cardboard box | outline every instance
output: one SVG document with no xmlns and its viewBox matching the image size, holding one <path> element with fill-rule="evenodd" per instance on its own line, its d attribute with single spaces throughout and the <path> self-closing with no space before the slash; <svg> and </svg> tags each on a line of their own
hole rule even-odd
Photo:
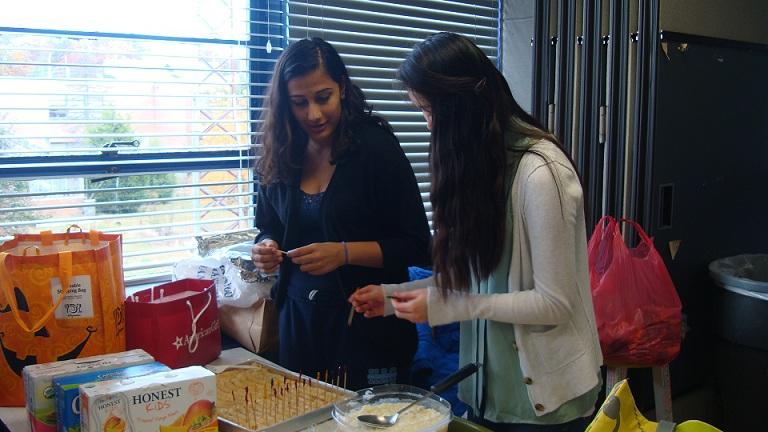
<svg viewBox="0 0 768 432">
<path fill-rule="evenodd" d="M 57 432 L 75 432 L 80 431 L 81 416 L 79 386 L 88 383 L 137 377 L 160 372 L 166 372 L 172 369 L 158 362 L 140 365 L 94 371 L 88 371 L 77 374 L 54 378 L 53 383 L 57 407 Z"/>
<path fill-rule="evenodd" d="M 80 358 L 69 360 L 31 365 L 24 368 L 22 373 L 26 399 L 26 407 L 31 426 L 33 432 L 55 432 L 57 421 L 55 394 L 52 382 L 54 378 L 77 374 L 87 371 L 94 371 L 150 363 L 154 361 L 153 357 L 140 348 L 123 352 Z"/>
<path fill-rule="evenodd" d="M 81 432 L 143 432 L 148 431 L 171 432 L 211 432 L 218 431 L 218 422 L 216 412 L 216 377 L 214 373 L 200 366 L 190 367 L 133 378 L 85 384 L 80 387 L 81 415 Z"/>
</svg>

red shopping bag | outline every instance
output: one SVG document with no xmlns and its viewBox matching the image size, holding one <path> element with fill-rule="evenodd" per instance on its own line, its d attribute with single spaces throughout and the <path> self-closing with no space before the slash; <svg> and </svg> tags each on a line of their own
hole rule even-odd
<svg viewBox="0 0 768 432">
<path fill-rule="evenodd" d="M 221 351 L 221 340 L 220 327 L 214 282 L 210 280 L 190 279 L 182 279 L 138 292 L 127 298 L 125 303 L 126 323 L 126 344 L 128 349 L 141 348 L 148 352 L 158 361 L 172 368 L 206 364 L 217 358 Z"/>
<path fill-rule="evenodd" d="M 636 222 L 624 218 L 620 222 L 631 224 L 640 238 L 640 243 L 631 249 L 625 244 L 620 229 L 620 223 L 610 216 L 604 216 L 598 223 L 588 245 L 590 280 L 598 332 L 605 363 L 610 366 L 639 367 L 667 364 L 679 354 L 681 339 L 681 304 L 674 285 L 662 259 L 654 247 L 653 242 Z"/>
</svg>

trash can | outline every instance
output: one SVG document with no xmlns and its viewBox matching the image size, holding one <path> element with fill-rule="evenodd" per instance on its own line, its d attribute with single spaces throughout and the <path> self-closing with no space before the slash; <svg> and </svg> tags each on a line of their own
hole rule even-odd
<svg viewBox="0 0 768 432">
<path fill-rule="evenodd" d="M 716 285 L 722 288 L 719 294 L 719 315 L 716 328 L 719 335 L 728 340 L 735 343 L 758 349 L 768 351 L 768 255 L 761 254 L 757 255 L 740 255 L 716 260 L 709 264 L 710 274 Z"/>
<path fill-rule="evenodd" d="M 712 345 L 717 345 L 716 382 L 722 401 L 725 431 L 763 430 L 768 422 L 768 412 L 765 408 L 765 396 L 768 391 L 768 254 L 754 254 L 729 257 L 716 260 L 709 264 L 710 276 L 717 286 L 715 328 L 717 333 L 722 339 Z"/>
</svg>

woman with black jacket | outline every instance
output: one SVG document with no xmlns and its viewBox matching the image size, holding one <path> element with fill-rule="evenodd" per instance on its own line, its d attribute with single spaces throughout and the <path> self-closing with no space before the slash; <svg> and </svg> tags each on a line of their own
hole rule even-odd
<svg viewBox="0 0 768 432">
<path fill-rule="evenodd" d="M 345 65 L 333 47 L 318 37 L 292 43 L 277 62 L 266 98 L 261 140 L 263 153 L 256 166 L 259 183 L 255 225 L 261 230 L 251 253 L 256 267 L 267 273 L 278 272 L 278 280 L 272 290 L 279 312 L 279 362 L 282 366 L 312 376 L 333 379 L 354 389 L 381 384 L 407 381 L 409 363 L 417 346 L 414 325 L 391 317 L 369 320 L 353 315 L 346 300 L 355 289 L 370 284 L 405 282 L 408 278 L 408 266 L 428 264 L 430 235 L 425 213 L 414 174 L 404 153 L 386 121 L 372 114 L 361 89 L 350 81 Z"/>
</svg>

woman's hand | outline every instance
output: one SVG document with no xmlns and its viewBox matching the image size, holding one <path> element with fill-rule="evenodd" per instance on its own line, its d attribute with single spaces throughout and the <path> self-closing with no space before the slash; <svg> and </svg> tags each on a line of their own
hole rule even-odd
<svg viewBox="0 0 768 432">
<path fill-rule="evenodd" d="M 266 239 L 254 245 L 251 250 L 251 256 L 255 267 L 263 273 L 268 274 L 275 273 L 283 260 L 282 254 L 279 250 L 278 243 L 271 239 Z"/>
<path fill-rule="evenodd" d="M 355 291 L 349 298 L 348 300 L 352 305 L 357 313 L 362 313 L 367 318 L 382 316 L 384 315 L 384 303 L 385 299 L 383 290 L 380 285 L 369 285 Z"/>
<path fill-rule="evenodd" d="M 426 288 L 393 293 L 392 302 L 395 311 L 395 315 L 399 318 L 407 320 L 415 323 L 419 323 L 428 321 L 428 313 L 427 300 L 428 292 Z"/>
<path fill-rule="evenodd" d="M 336 242 L 325 242 L 323 243 L 313 243 L 287 252 L 293 263 L 300 266 L 300 271 L 317 276 L 326 274 L 345 264 L 345 259 L 344 244 Z"/>
</svg>

